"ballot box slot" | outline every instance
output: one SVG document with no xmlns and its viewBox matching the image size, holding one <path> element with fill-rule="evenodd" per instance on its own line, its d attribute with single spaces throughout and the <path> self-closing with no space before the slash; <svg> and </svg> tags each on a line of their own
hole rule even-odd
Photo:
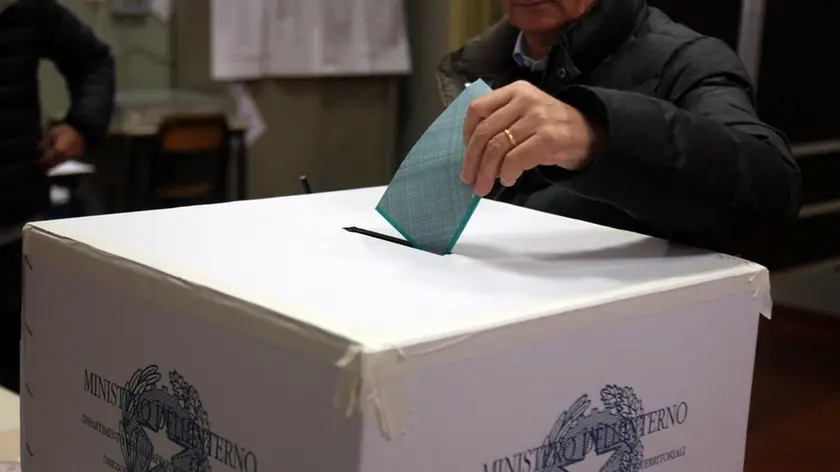
<svg viewBox="0 0 840 472">
<path fill-rule="evenodd" d="M 343 229 L 351 233 L 359 234 L 365 236 L 401 245 L 408 247 L 413 247 L 409 242 L 403 239 L 360 228 L 356 227 L 345 227 Z"/>
</svg>

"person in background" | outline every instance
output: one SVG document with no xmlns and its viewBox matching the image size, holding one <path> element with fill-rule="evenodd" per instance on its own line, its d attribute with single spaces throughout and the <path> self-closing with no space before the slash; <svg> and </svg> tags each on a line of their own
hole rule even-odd
<svg viewBox="0 0 840 472">
<path fill-rule="evenodd" d="M 46 172 L 62 162 L 80 157 L 86 148 L 105 137 L 111 117 L 115 90 L 114 61 L 107 46 L 98 40 L 93 33 L 55 0 L 0 0 L 0 385 L 19 392 L 19 342 L 21 330 L 22 249 L 21 230 L 24 223 L 37 219 L 49 208 L 49 183 Z M 71 99 L 71 106 L 64 120 L 43 136 L 39 97 L 38 68 L 40 59 L 52 60 L 65 78 Z"/>
<path fill-rule="evenodd" d="M 778 231 L 781 226 L 797 217 L 800 204 L 800 172 L 781 133 L 757 119 L 751 82 L 739 58 L 724 42 L 695 32 L 675 22 L 643 0 L 501 0 L 507 18 L 444 59 L 438 72 L 440 91 L 447 105 L 471 82 L 482 79 L 495 90 L 471 103 L 464 125 L 465 157 L 461 179 L 474 186 L 475 193 L 518 205 L 728 253 L 742 254 Z"/>
</svg>

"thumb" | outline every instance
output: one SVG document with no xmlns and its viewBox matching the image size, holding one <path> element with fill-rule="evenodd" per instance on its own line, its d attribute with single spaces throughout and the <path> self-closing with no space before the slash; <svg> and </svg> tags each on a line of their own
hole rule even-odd
<svg viewBox="0 0 840 472">
<path fill-rule="evenodd" d="M 61 131 L 59 127 L 51 127 L 43 136 L 39 148 L 46 150 L 47 148 L 55 146 L 56 141 L 60 140 L 62 135 Z"/>
<path fill-rule="evenodd" d="M 53 137 L 51 133 L 48 133 L 43 136 L 40 141 L 38 145 L 38 149 L 42 151 L 46 151 L 51 145 L 53 141 Z"/>
</svg>

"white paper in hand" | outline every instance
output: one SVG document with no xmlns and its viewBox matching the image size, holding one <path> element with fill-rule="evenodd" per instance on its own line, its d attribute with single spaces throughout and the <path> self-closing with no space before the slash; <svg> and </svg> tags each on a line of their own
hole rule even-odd
<svg viewBox="0 0 840 472">
<path fill-rule="evenodd" d="M 408 154 L 397 171 L 376 209 L 414 247 L 441 255 L 450 253 L 464 230 L 480 200 L 473 192 L 473 187 L 460 179 L 465 151 L 463 140 L 463 124 L 470 102 L 492 90 L 480 80 L 471 84 L 432 124 Z"/>
</svg>

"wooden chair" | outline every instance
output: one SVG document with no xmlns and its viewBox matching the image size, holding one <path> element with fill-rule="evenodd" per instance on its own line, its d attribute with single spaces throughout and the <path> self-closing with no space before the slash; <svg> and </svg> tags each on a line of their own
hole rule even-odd
<svg viewBox="0 0 840 472">
<path fill-rule="evenodd" d="M 227 200 L 227 189 L 230 152 L 230 132 L 226 117 L 222 114 L 215 115 L 172 116 L 164 120 L 160 126 L 157 136 L 157 148 L 151 160 L 149 171 L 149 200 L 152 206 L 157 208 L 221 202 Z"/>
</svg>

